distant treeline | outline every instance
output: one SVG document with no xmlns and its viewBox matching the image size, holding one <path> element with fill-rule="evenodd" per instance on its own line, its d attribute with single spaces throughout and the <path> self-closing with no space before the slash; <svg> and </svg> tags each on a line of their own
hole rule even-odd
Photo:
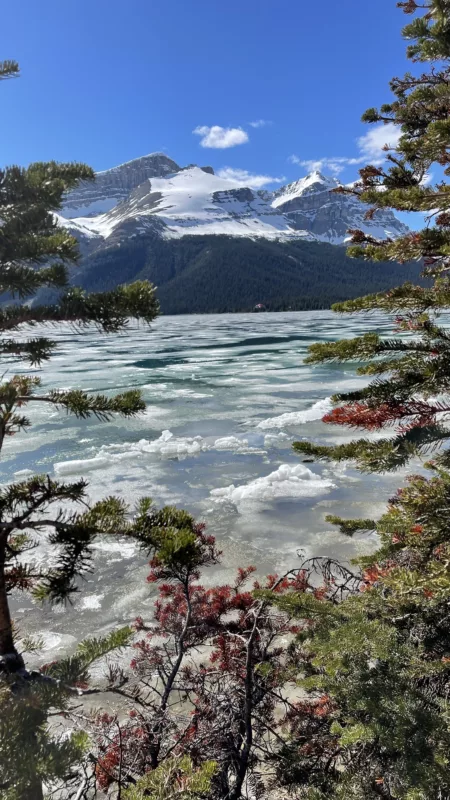
<svg viewBox="0 0 450 800">
<path fill-rule="evenodd" d="M 283 242 L 211 235 L 207 236 L 186 236 L 180 239 L 145 238 L 110 244 L 85 257 L 73 281 L 92 291 L 104 291 L 122 283 L 138 279 L 148 279 L 156 285 L 162 312 L 166 314 L 235 312 L 251 310 L 257 303 L 263 303 L 269 311 L 327 309 L 334 302 L 390 288 L 408 280 L 417 281 L 420 269 L 418 264 L 373 263 L 347 258 L 344 247 L 312 242 Z"/>
</svg>

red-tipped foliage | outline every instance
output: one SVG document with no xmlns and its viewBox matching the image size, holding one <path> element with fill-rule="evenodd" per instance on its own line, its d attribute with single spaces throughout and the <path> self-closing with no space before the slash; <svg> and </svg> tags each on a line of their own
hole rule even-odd
<svg viewBox="0 0 450 800">
<path fill-rule="evenodd" d="M 129 708 L 128 720 L 118 729 L 117 720 L 109 720 L 98 726 L 97 734 L 100 747 L 97 774 L 99 786 L 104 788 L 114 782 L 127 786 L 135 777 L 159 766 L 169 756 L 187 752 L 197 766 L 210 759 L 218 764 L 211 796 L 238 800 L 244 781 L 250 781 L 256 794 L 263 795 L 268 764 L 282 741 L 276 732 L 286 721 L 282 714 L 288 709 L 304 717 L 308 715 L 302 705 L 297 708 L 286 698 L 286 682 L 301 669 L 303 653 L 293 637 L 308 625 L 307 621 L 300 624 L 255 595 L 254 589 L 267 589 L 280 595 L 308 592 L 320 600 L 334 596 L 336 588 L 331 575 L 318 576 L 317 565 L 305 567 L 285 576 L 270 575 L 263 581 L 251 579 L 256 567 L 239 568 L 234 582 L 216 586 L 206 586 L 199 582 L 200 569 L 219 560 L 214 541 L 200 526 L 195 529 L 195 559 L 190 558 L 188 567 L 181 570 L 178 555 L 173 564 L 159 555 L 151 561 L 150 580 L 160 584 L 151 624 L 138 617 L 134 627 L 145 634 L 134 643 L 135 654 L 131 664 L 132 676 L 126 689 L 119 689 Z M 314 704 L 316 719 L 324 717 L 331 709 L 324 700 Z"/>
<path fill-rule="evenodd" d="M 340 425 L 372 431 L 395 425 L 400 432 L 436 424 L 441 419 L 439 415 L 448 414 L 450 407 L 446 402 L 428 402 L 420 400 L 410 400 L 400 403 L 395 401 L 371 405 L 361 402 L 352 402 L 336 408 L 324 415 L 323 422 L 330 424 Z"/>
</svg>

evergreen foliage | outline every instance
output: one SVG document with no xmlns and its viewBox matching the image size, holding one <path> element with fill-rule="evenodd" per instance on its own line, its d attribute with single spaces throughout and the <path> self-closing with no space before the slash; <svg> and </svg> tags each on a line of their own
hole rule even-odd
<svg viewBox="0 0 450 800">
<path fill-rule="evenodd" d="M 302 705 L 296 702 L 300 694 L 295 685 L 295 676 L 306 664 L 300 640 L 294 639 L 298 631 L 312 630 L 311 619 L 295 625 L 289 603 L 300 595 L 309 616 L 319 613 L 337 614 L 336 601 L 361 581 L 346 568 L 328 559 L 309 559 L 285 576 L 270 575 L 262 581 L 252 579 L 255 567 L 240 568 L 233 583 L 206 587 L 200 582 L 204 568 L 221 562 L 213 537 L 206 534 L 203 525 L 195 525 L 189 533 L 167 537 L 151 561 L 148 582 L 160 584 L 153 614 L 147 622 L 140 616 L 135 622 L 134 656 L 127 671 L 116 669 L 109 690 L 121 700 L 121 714 L 92 713 L 89 729 L 97 744 L 91 750 L 98 787 L 113 797 L 123 789 L 125 797 L 175 798 L 196 788 L 210 800 L 240 800 L 245 797 L 278 798 L 280 786 L 273 769 L 283 763 L 286 772 L 291 767 L 285 731 L 303 716 Z M 270 606 L 273 597 L 280 598 L 281 614 Z M 170 511 L 181 519 L 185 513 Z"/>
<path fill-rule="evenodd" d="M 391 798 L 397 800 L 435 800 L 450 797 L 450 732 L 448 710 L 450 650 L 448 611 L 450 592 L 450 487 L 448 434 L 450 352 L 448 330 L 437 318 L 449 305 L 450 230 L 449 189 L 445 179 L 433 186 L 423 180 L 432 165 L 441 165 L 445 176 L 450 175 L 450 67 L 450 0 L 429 0 L 422 5 L 409 0 L 397 4 L 408 14 L 418 14 L 404 30 L 409 56 L 416 62 L 432 62 L 427 73 L 392 79 L 395 101 L 363 115 L 367 122 L 396 122 L 403 133 L 395 151 L 387 151 L 388 168 L 366 167 L 353 191 L 374 208 L 386 207 L 429 212 L 436 225 L 392 242 L 381 242 L 354 230 L 350 256 L 371 259 L 423 259 L 425 276 L 433 281 L 429 289 L 406 283 L 395 290 L 337 304 L 335 311 L 379 310 L 395 314 L 396 337 L 385 341 L 371 332 L 357 339 L 313 345 L 308 362 L 364 361 L 358 372 L 373 378 L 366 388 L 335 396 L 336 406 L 323 421 L 369 432 L 393 428 L 393 434 L 380 441 L 367 438 L 332 447 L 303 442 L 293 445 L 298 452 L 326 460 L 354 460 L 360 470 L 375 472 L 394 470 L 414 459 L 427 460 L 433 475 L 411 475 L 405 488 L 398 490 L 380 520 L 326 518 L 348 536 L 372 531 L 378 533 L 380 545 L 374 554 L 354 560 L 359 585 L 353 585 L 336 608 L 312 609 L 300 592 L 273 601 L 291 615 L 311 619 L 313 629 L 299 639 L 307 662 L 299 683 L 308 692 L 300 717 L 292 721 L 284 753 L 288 763 L 278 763 L 279 780 L 297 795 L 311 800 Z"/>
<path fill-rule="evenodd" d="M 42 795 L 42 782 L 48 787 L 65 787 L 69 796 L 75 796 L 80 784 L 79 765 L 88 752 L 89 738 L 83 730 L 73 731 L 70 736 L 57 734 L 49 728 L 48 719 L 58 714 L 64 718 L 71 708 L 71 699 L 82 694 L 82 690 L 76 687 L 84 686 L 89 677 L 89 668 L 98 660 L 128 643 L 131 631 L 127 629 L 121 629 L 100 640 L 87 640 L 81 643 L 72 657 L 48 665 L 39 672 L 23 672 L 14 676 L 14 681 L 0 680 L 0 796 L 4 800 L 38 800 Z"/>
<path fill-rule="evenodd" d="M 22 665 L 14 648 L 7 599 L 11 585 L 42 592 L 45 584 L 48 595 L 60 599 L 74 588 L 74 579 L 80 569 L 84 568 L 93 537 L 102 531 L 125 530 L 125 511 L 118 502 L 112 500 L 81 514 L 74 512 L 64 514 L 59 507 L 60 502 L 85 503 L 85 482 L 63 485 L 48 478 L 37 477 L 2 490 L 0 520 L 0 663 Z M 68 286 L 67 265 L 77 261 L 77 243 L 58 223 L 54 213 L 60 206 L 64 192 L 76 185 L 77 181 L 93 178 L 93 172 L 82 164 L 32 164 L 26 169 L 11 167 L 0 172 L 0 292 L 22 299 L 32 297 L 41 286 Z M 65 321 L 79 326 L 93 324 L 105 332 L 116 331 L 125 325 L 130 316 L 149 322 L 155 317 L 158 308 L 151 285 L 143 281 L 102 294 L 89 295 L 77 288 L 69 289 L 53 306 L 36 306 L 13 303 L 3 306 L 0 316 L 0 350 L 5 356 L 15 355 L 38 365 L 50 358 L 54 348 L 52 340 L 44 336 L 26 338 L 19 330 L 26 322 L 28 326 Z M 0 448 L 5 438 L 28 428 L 31 421 L 24 411 L 32 402 L 46 402 L 65 409 L 79 417 L 93 415 L 106 420 L 113 412 L 128 416 L 138 413 L 145 407 L 139 392 L 131 391 L 114 397 L 92 396 L 78 390 L 39 392 L 40 379 L 16 375 L 0 384 Z M 32 546 L 38 535 L 48 536 L 51 543 L 61 550 L 60 564 L 45 573 L 30 573 L 20 560 L 21 554 Z M 41 516 L 54 508 L 54 515 L 42 523 Z M 34 534 L 30 542 L 23 533 Z"/>
<path fill-rule="evenodd" d="M 92 543 L 97 535 L 134 536 L 147 552 L 157 547 L 149 529 L 157 530 L 158 517 L 149 500 L 142 500 L 133 518 L 123 502 L 111 496 L 90 506 L 87 500 L 87 483 L 83 480 L 65 484 L 46 476 L 35 476 L 24 481 L 3 486 L 0 491 L 0 796 L 6 800 L 40 800 L 44 785 L 61 779 L 68 787 L 78 774 L 71 772 L 86 746 L 86 737 L 79 734 L 57 740 L 48 724 L 48 714 L 63 713 L 78 681 L 87 680 L 90 664 L 125 643 L 130 632 L 116 632 L 102 641 L 87 641 L 71 660 L 40 672 L 27 671 L 11 617 L 9 599 L 11 592 L 29 592 L 38 600 L 64 601 L 79 589 L 77 577 L 89 567 Z M 32 163 L 27 169 L 13 166 L 0 170 L 0 352 L 5 363 L 12 355 L 37 366 L 51 358 L 56 344 L 42 332 L 45 325 L 65 322 L 78 326 L 92 325 L 104 333 L 122 329 L 130 316 L 151 323 L 159 310 L 152 285 L 141 281 L 103 293 L 88 295 L 84 290 L 69 286 L 68 267 L 78 260 L 78 244 L 59 223 L 56 215 L 65 193 L 80 181 L 93 179 L 93 171 L 83 164 Z M 112 397 L 91 395 L 77 390 L 40 392 L 40 378 L 9 374 L 4 369 L 0 387 L 0 452 L 6 436 L 17 435 L 32 424 L 26 410 L 34 402 L 46 402 L 83 418 L 93 414 L 100 419 L 107 419 L 113 414 L 134 415 L 146 407 L 138 391 L 131 391 Z M 32 298 L 42 287 L 65 290 L 56 304 L 33 305 Z M 53 553 L 48 561 L 33 559 L 32 550 L 43 540 Z M 14 61 L 0 62 L 0 78 L 17 76 L 20 69 Z M 39 324 L 38 334 L 31 338 L 29 329 Z"/>
<path fill-rule="evenodd" d="M 178 758 L 174 757 L 139 779 L 134 786 L 126 790 L 123 795 L 126 800 L 142 800 L 146 798 L 150 800 L 207 800 L 216 767 L 215 762 L 205 762 L 198 770 L 193 767 L 191 759 L 186 755 Z"/>
<path fill-rule="evenodd" d="M 446 445 L 449 435 L 445 421 L 450 409 L 450 338 L 448 330 L 438 319 L 441 311 L 450 307 L 450 188 L 444 177 L 450 175 L 450 72 L 448 51 L 450 39 L 450 3 L 445 0 L 430 1 L 421 6 L 411 0 L 400 5 L 408 15 L 426 9 L 404 28 L 404 37 L 409 41 L 408 54 L 415 62 L 433 62 L 427 72 L 392 79 L 391 86 L 395 98 L 392 102 L 366 112 L 364 121 L 393 123 L 401 126 L 401 137 L 395 151 L 387 150 L 387 168 L 368 166 L 360 171 L 361 178 L 354 188 L 336 191 L 352 191 L 371 206 L 367 214 L 384 207 L 428 213 L 426 228 L 391 241 L 380 241 L 353 230 L 353 244 L 348 251 L 351 256 L 371 260 L 424 260 L 423 276 L 433 281 L 429 287 L 406 283 L 388 292 L 373 294 L 332 306 L 338 312 L 377 310 L 395 314 L 397 336 L 387 341 L 371 333 L 352 340 L 313 345 L 308 363 L 361 360 L 368 362 L 357 373 L 375 377 L 366 388 L 334 396 L 339 405 L 324 418 L 325 422 L 366 431 L 395 429 L 392 436 L 376 443 L 360 439 L 334 448 L 296 442 L 296 450 L 322 458 L 355 459 L 360 468 L 370 471 L 383 471 L 403 466 L 412 457 L 432 456 L 436 466 L 450 466 Z M 431 167 L 443 170 L 443 179 L 434 185 L 425 180 Z"/>
<path fill-rule="evenodd" d="M 307 636 L 299 637 L 306 663 L 298 684 L 308 693 L 297 718 L 291 720 L 289 735 L 278 768 L 280 781 L 301 796 L 315 800 L 330 798 L 364 800 L 377 797 L 427 800 L 450 797 L 449 727 L 447 700 L 449 686 L 450 642 L 447 616 L 450 591 L 448 518 L 450 480 L 447 473 L 428 480 L 422 476 L 412 476 L 406 488 L 400 489 L 379 521 L 329 519 L 346 534 L 375 529 L 380 537 L 380 548 L 372 555 L 355 560 L 359 582 L 336 607 L 325 609 L 323 600 L 313 609 L 298 592 L 275 600 L 278 607 L 303 620 L 307 614 L 312 624 Z"/>
</svg>

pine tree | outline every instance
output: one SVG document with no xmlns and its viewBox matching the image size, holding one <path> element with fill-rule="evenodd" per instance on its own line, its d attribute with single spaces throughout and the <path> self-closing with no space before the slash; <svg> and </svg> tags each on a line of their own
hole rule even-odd
<svg viewBox="0 0 450 800">
<path fill-rule="evenodd" d="M 400 800 L 436 800 L 450 797 L 450 731 L 448 713 L 450 647 L 448 609 L 450 594 L 450 471 L 448 413 L 450 409 L 450 334 L 438 317 L 450 304 L 450 188 L 444 177 L 450 175 L 450 0 L 429 0 L 422 5 L 409 0 L 397 4 L 406 14 L 417 15 L 402 31 L 409 44 L 407 54 L 416 63 L 429 63 L 427 72 L 392 79 L 395 99 L 378 110 L 370 109 L 362 118 L 368 122 L 393 122 L 401 127 L 401 138 L 395 150 L 386 149 L 387 167 L 366 166 L 352 190 L 370 205 L 369 216 L 378 208 L 427 212 L 426 228 L 396 240 L 379 241 L 354 230 L 349 255 L 370 260 L 421 260 L 428 287 L 405 284 L 391 291 L 335 305 L 336 312 L 377 310 L 395 315 L 396 336 L 386 340 L 371 332 L 355 339 L 311 346 L 309 363 L 355 360 L 365 362 L 357 371 L 373 378 L 366 388 L 335 396 L 336 406 L 323 421 L 369 432 L 394 427 L 393 436 L 375 442 L 367 438 L 332 447 L 303 442 L 293 445 L 298 452 L 326 460 L 354 460 L 360 470 L 370 472 L 394 470 L 415 458 L 426 459 L 433 476 L 413 475 L 389 502 L 387 511 L 379 520 L 327 518 L 347 536 L 375 530 L 381 545 L 372 555 L 354 560 L 356 581 L 334 608 L 327 601 L 312 608 L 300 592 L 273 599 L 282 610 L 310 620 L 309 636 L 301 638 L 306 663 L 300 681 L 307 694 L 298 716 L 291 722 L 283 761 L 278 764 L 279 780 L 309 800 L 370 800 L 379 797 Z M 443 169 L 443 180 L 432 186 L 426 175 L 433 169 Z"/>
<path fill-rule="evenodd" d="M 450 798 L 450 729 L 448 715 L 448 693 L 450 686 L 450 639 L 448 621 L 448 604 L 450 593 L 448 513 L 450 508 L 450 475 L 440 473 L 430 480 L 422 476 L 411 476 L 406 487 L 397 491 L 380 520 L 341 520 L 333 516 L 329 521 L 339 525 L 343 534 L 353 536 L 356 532 L 377 531 L 381 545 L 372 555 L 355 559 L 355 579 L 336 604 L 326 597 L 312 605 L 311 598 L 297 592 L 273 600 L 280 609 L 310 624 L 299 638 L 304 657 L 298 681 L 306 696 L 288 721 L 286 743 L 276 767 L 280 782 L 290 788 L 296 797 L 312 800 L 374 800 L 378 797 L 395 800 L 433 800 Z"/>
<path fill-rule="evenodd" d="M 102 640 L 87 640 L 72 658 L 45 673 L 27 670 L 8 607 L 11 591 L 30 592 L 37 600 L 64 601 L 78 590 L 77 578 L 89 565 L 92 542 L 97 535 L 133 536 L 147 552 L 154 552 L 162 532 L 156 529 L 151 500 L 143 499 L 134 510 L 112 496 L 88 506 L 85 480 L 63 483 L 43 474 L 5 485 L 0 490 L 0 796 L 6 800 L 39 800 L 42 796 L 42 784 L 60 780 L 69 783 L 77 778 L 73 768 L 86 746 L 86 736 L 76 735 L 57 742 L 48 726 L 49 710 L 64 712 L 80 681 L 88 680 L 90 664 L 113 649 L 126 644 L 131 631 L 123 629 Z M 0 352 L 4 360 L 14 357 L 38 366 L 48 361 L 57 344 L 43 333 L 45 326 L 67 321 L 77 327 L 90 326 L 106 333 L 123 329 L 131 317 L 150 323 L 159 311 L 152 285 L 140 281 L 105 293 L 89 294 L 69 285 L 69 267 L 78 261 L 77 242 L 58 221 L 54 213 L 60 209 L 64 194 L 81 181 L 94 179 L 93 171 L 83 164 L 33 163 L 28 168 L 6 167 L 0 173 Z M 88 394 L 79 390 L 40 392 L 40 378 L 18 375 L 9 377 L 4 369 L 0 389 L 0 452 L 6 436 L 13 436 L 27 429 L 31 423 L 25 410 L 37 401 L 51 404 L 84 419 L 92 414 L 102 421 L 117 413 L 129 417 L 146 408 L 139 391 L 130 391 L 111 397 Z M 59 300 L 51 305 L 35 305 L 29 302 L 42 286 L 60 290 Z M 48 563 L 34 561 L 30 552 L 40 539 L 53 550 Z M 0 62 L 0 79 L 17 76 L 20 70 L 14 61 Z M 28 328 L 40 325 L 36 336 L 30 337 Z"/>
<path fill-rule="evenodd" d="M 348 251 L 351 256 L 378 261 L 397 261 L 422 260 L 429 286 L 421 287 L 407 283 L 390 291 L 338 304 L 332 307 L 340 313 L 376 310 L 395 314 L 396 331 L 404 334 L 387 340 L 371 332 L 351 340 L 312 345 L 307 362 L 314 363 L 354 360 L 368 362 L 358 369 L 358 374 L 374 376 L 368 387 L 334 396 L 339 406 L 326 415 L 324 422 L 370 431 L 398 426 L 392 437 L 375 443 L 362 439 L 332 448 L 306 443 L 295 443 L 296 450 L 319 458 L 343 460 L 353 458 L 361 469 L 368 471 L 385 471 L 403 466 L 410 458 L 441 450 L 435 460 L 440 466 L 450 466 L 450 457 L 446 444 L 450 434 L 444 420 L 450 409 L 450 333 L 439 320 L 439 313 L 450 306 L 450 186 L 445 179 L 450 173 L 450 0 L 430 0 L 421 5 L 412 0 L 397 4 L 409 15 L 424 9 L 402 32 L 408 44 L 407 55 L 416 63 L 429 63 L 428 71 L 392 79 L 391 85 L 395 99 L 378 110 L 370 108 L 362 118 L 368 123 L 394 123 L 401 128 L 401 137 L 395 149 L 386 150 L 387 167 L 368 166 L 360 171 L 360 179 L 353 188 L 339 191 L 353 192 L 369 205 L 368 217 L 379 207 L 426 213 L 426 227 L 394 240 L 381 241 L 353 230 L 353 244 Z M 443 179 L 431 185 L 432 171 L 443 170 Z"/>
<path fill-rule="evenodd" d="M 169 758 L 166 763 L 151 771 L 137 781 L 135 786 L 125 791 L 124 800 L 170 800 L 206 800 L 210 795 L 211 782 L 216 768 L 215 762 L 205 762 L 198 770 L 193 767 L 192 762 L 188 756 Z"/>
<path fill-rule="evenodd" d="M 0 80 L 1 80 L 19 76 L 19 66 L 17 62 L 12 60 L 5 60 L 0 62 Z"/>
<path fill-rule="evenodd" d="M 309 619 L 293 624 L 292 615 L 299 611 L 295 603 L 290 614 L 288 603 L 301 592 L 303 616 L 311 616 L 318 607 L 323 614 L 326 600 L 331 606 L 352 586 L 361 584 L 347 569 L 329 559 L 308 559 L 284 576 L 270 575 L 263 581 L 254 580 L 255 567 L 239 568 L 234 582 L 206 587 L 201 583 L 204 569 L 221 562 L 213 537 L 183 512 L 171 510 L 171 518 L 184 526 L 184 533 L 167 531 L 161 540 L 155 557 L 150 562 L 149 582 L 160 586 L 153 613 L 148 621 L 139 616 L 135 622 L 137 637 L 133 642 L 134 656 L 127 671 L 115 669 L 116 682 L 108 690 L 120 696 L 120 714 L 94 713 L 89 721 L 83 719 L 84 727 L 90 729 L 96 744 L 92 749 L 93 775 L 99 788 L 114 797 L 116 788 L 129 798 L 154 797 L 163 780 L 170 797 L 178 796 L 170 781 L 175 767 L 178 772 L 185 759 L 194 769 L 195 784 L 206 769 L 210 777 L 207 793 L 208 800 L 239 800 L 246 797 L 279 798 L 279 785 L 272 772 L 289 772 L 290 756 L 285 733 L 303 718 L 303 707 L 295 703 L 295 681 L 298 671 L 310 665 L 304 658 L 302 645 L 294 639 L 297 631 L 311 631 Z M 282 613 L 276 613 L 270 604 L 273 597 L 287 601 Z M 180 793 L 187 788 L 190 769 L 178 778 Z M 153 517 L 158 528 L 163 528 L 164 510 Z"/>
<path fill-rule="evenodd" d="M 149 322 L 156 316 L 158 308 L 152 286 L 145 282 L 139 282 L 105 293 L 89 295 L 68 285 L 68 265 L 75 263 L 78 256 L 77 242 L 58 222 L 54 212 L 60 208 L 64 194 L 82 180 L 93 180 L 92 169 L 80 164 L 59 164 L 53 162 L 31 164 L 28 168 L 8 167 L 0 172 L 0 292 L 4 301 L 0 309 L 0 354 L 21 358 L 35 365 L 49 360 L 55 348 L 55 342 L 43 335 L 29 338 L 16 333 L 25 322 L 29 326 L 68 321 L 77 326 L 93 325 L 107 333 L 125 327 L 128 317 L 134 317 Z M 76 574 L 84 568 L 92 537 L 99 531 L 124 529 L 125 510 L 119 501 L 105 501 L 80 514 L 63 514 L 59 507 L 63 502 L 84 503 L 87 483 L 83 481 L 64 485 L 47 477 L 38 476 L 23 482 L 6 486 L 0 492 L 0 662 L 7 671 L 23 665 L 15 650 L 7 596 L 13 588 L 32 589 L 42 597 L 61 600 L 75 589 Z M 146 408 L 139 392 L 131 391 L 111 397 L 87 394 L 79 390 L 39 392 L 40 378 L 15 375 L 0 385 L 0 450 L 5 438 L 28 428 L 30 421 L 24 410 L 34 402 L 47 402 L 83 418 L 93 414 L 100 419 L 107 419 L 114 413 L 131 416 Z M 59 554 L 59 562 L 50 569 L 38 570 L 24 565 L 19 558 L 43 531 L 42 517 L 51 508 L 56 508 L 53 518 L 47 516 L 45 529 Z M 28 300 L 44 285 L 64 290 L 59 301 L 51 306 L 26 305 L 13 299 Z M 8 64 L 2 68 L 5 75 L 17 72 L 15 64 Z"/>
</svg>

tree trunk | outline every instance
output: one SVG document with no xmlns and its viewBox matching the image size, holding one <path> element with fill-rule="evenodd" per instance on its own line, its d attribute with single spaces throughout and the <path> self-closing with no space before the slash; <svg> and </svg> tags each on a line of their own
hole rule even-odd
<svg viewBox="0 0 450 800">
<path fill-rule="evenodd" d="M 6 588 L 5 573 L 5 545 L 4 541 L 0 541 L 0 671 L 15 672 L 24 668 L 24 663 L 22 658 L 15 648 L 13 639 L 12 624 Z"/>
<path fill-rule="evenodd" d="M 0 673 L 5 672 L 10 674 L 24 670 L 25 666 L 22 656 L 18 653 L 14 645 L 12 624 L 6 588 L 5 573 L 5 542 L 0 540 Z M 22 790 L 20 796 L 20 800 L 43 800 L 44 796 L 43 793 L 42 782 L 38 776 L 32 778 L 28 787 Z"/>
<path fill-rule="evenodd" d="M 38 779 L 31 784 L 30 784 L 28 788 L 22 791 L 20 798 L 20 800 L 44 800 L 43 790 L 41 781 Z"/>
</svg>

